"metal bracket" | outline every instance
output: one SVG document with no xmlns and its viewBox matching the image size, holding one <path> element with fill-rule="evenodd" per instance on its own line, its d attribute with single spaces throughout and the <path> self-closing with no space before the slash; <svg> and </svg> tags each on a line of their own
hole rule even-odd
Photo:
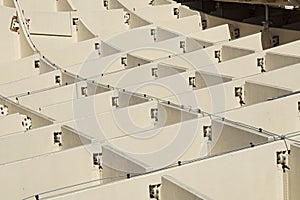
<svg viewBox="0 0 300 200">
<path fill-rule="evenodd" d="M 151 69 L 151 73 L 153 77 L 157 78 L 158 76 L 158 68 L 156 67 L 154 67 Z"/>
<path fill-rule="evenodd" d="M 61 139 L 62 132 L 54 132 L 53 135 L 54 140 L 54 144 L 57 144 L 58 146 L 62 146 L 62 137 Z"/>
<path fill-rule="evenodd" d="M 101 162 L 101 159 L 102 153 L 93 153 L 93 163 L 95 167 L 96 165 L 99 169 L 103 169 Z"/>
<path fill-rule="evenodd" d="M 119 97 L 112 97 L 112 106 L 113 106 L 117 108 L 119 107 Z"/>
<path fill-rule="evenodd" d="M 100 50 L 101 48 L 100 43 L 95 43 L 95 50 L 98 51 L 98 55 L 100 55 L 101 54 Z"/>
<path fill-rule="evenodd" d="M 183 48 L 183 53 L 187 52 L 186 51 L 186 42 L 184 41 L 180 41 L 180 45 L 179 45 L 182 50 Z"/>
<path fill-rule="evenodd" d="M 151 108 L 150 113 L 151 119 L 154 119 L 155 122 L 159 121 L 158 120 L 158 108 Z"/>
<path fill-rule="evenodd" d="M 9 108 L 5 105 L 1 105 L 0 103 L 0 116 L 7 116 L 9 112 L 8 109 Z"/>
<path fill-rule="evenodd" d="M 10 29 L 11 31 L 16 32 L 20 29 L 19 21 L 18 20 L 17 16 L 13 16 L 11 20 Z"/>
<path fill-rule="evenodd" d="M 155 42 L 157 38 L 156 37 L 156 29 L 150 29 L 150 35 L 153 36 L 154 40 Z"/>
<path fill-rule="evenodd" d="M 25 115 L 21 123 L 22 123 L 22 126 L 25 127 L 26 130 L 28 130 L 32 129 L 32 123 L 31 118 Z"/>
<path fill-rule="evenodd" d="M 275 36 L 273 36 L 272 39 L 272 43 L 273 47 L 275 47 L 279 45 L 279 36 L 277 35 Z"/>
<path fill-rule="evenodd" d="M 207 20 L 202 20 L 201 23 L 203 31 L 204 30 L 207 28 Z"/>
<path fill-rule="evenodd" d="M 290 153 L 290 150 L 286 151 L 280 151 L 276 152 L 277 164 L 277 165 L 281 165 L 283 172 L 283 173 L 287 172 L 285 171 L 290 169 L 287 165 L 287 157 Z"/>
<path fill-rule="evenodd" d="M 150 0 L 150 3 L 149 1 L 148 5 L 152 5 L 153 7 L 154 3 L 154 0 Z"/>
<path fill-rule="evenodd" d="M 257 58 L 257 67 L 260 67 L 261 69 L 262 74 L 263 72 L 267 72 L 266 71 L 264 67 L 264 58 Z"/>
<path fill-rule="evenodd" d="M 179 19 L 180 15 L 179 17 L 180 13 L 179 8 L 173 8 L 173 14 L 178 17 L 176 18 Z"/>
<path fill-rule="evenodd" d="M 189 85 L 193 87 L 194 88 L 196 88 L 196 77 L 189 77 Z"/>
<path fill-rule="evenodd" d="M 109 5 L 108 0 L 103 0 L 103 6 L 108 10 L 109 9 Z"/>
<path fill-rule="evenodd" d="M 218 50 L 214 51 L 215 58 L 218 59 L 218 63 L 222 62 L 221 61 L 221 50 Z"/>
<path fill-rule="evenodd" d="M 203 136 L 206 138 L 208 138 L 208 141 L 212 141 L 212 126 L 203 126 Z"/>
<path fill-rule="evenodd" d="M 34 66 L 36 69 L 40 68 L 40 60 L 34 60 Z"/>
<path fill-rule="evenodd" d="M 77 26 L 79 21 L 79 18 L 72 18 L 72 24 L 75 26 Z"/>
<path fill-rule="evenodd" d="M 160 198 L 160 189 L 159 189 L 161 185 L 162 184 L 156 184 L 154 185 L 149 185 L 149 195 L 150 199 L 152 199 L 159 200 Z"/>
<path fill-rule="evenodd" d="M 127 57 L 125 56 L 123 57 L 121 57 L 121 63 L 125 68 L 127 65 Z"/>
<path fill-rule="evenodd" d="M 61 76 L 60 75 L 56 75 L 55 78 L 55 83 L 57 84 L 61 84 Z"/>
<path fill-rule="evenodd" d="M 241 29 L 237 28 L 235 29 L 234 30 L 234 38 L 236 39 L 240 37 L 240 30 Z"/>
<path fill-rule="evenodd" d="M 81 95 L 87 97 L 88 95 L 88 88 L 86 87 L 81 87 Z"/>
<path fill-rule="evenodd" d="M 236 95 L 234 96 L 239 98 L 239 102 L 242 107 L 245 103 L 243 99 L 243 88 L 241 87 L 235 87 L 234 90 L 235 94 Z"/>
<path fill-rule="evenodd" d="M 125 12 L 127 13 L 124 14 L 124 23 L 128 25 L 129 25 L 130 17 L 130 13 Z"/>
</svg>

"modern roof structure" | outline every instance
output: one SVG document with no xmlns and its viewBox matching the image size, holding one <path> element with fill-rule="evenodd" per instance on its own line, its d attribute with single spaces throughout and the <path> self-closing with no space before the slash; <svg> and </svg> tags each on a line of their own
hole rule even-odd
<svg viewBox="0 0 300 200">
<path fill-rule="evenodd" d="M 0 0 L 0 38 L 1 42 L 0 67 L 0 199 L 41 200 L 122 200 L 126 199 L 137 200 L 296 200 L 300 199 L 300 54 L 299 1 L 268 1 L 252 0 L 248 1 L 222 0 L 218 1 L 126 0 Z"/>
</svg>

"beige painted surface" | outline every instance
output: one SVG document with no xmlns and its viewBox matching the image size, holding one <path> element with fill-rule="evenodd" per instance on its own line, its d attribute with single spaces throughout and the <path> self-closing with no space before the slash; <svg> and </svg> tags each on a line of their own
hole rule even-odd
<svg viewBox="0 0 300 200">
<path fill-rule="evenodd" d="M 110 11 L 105 11 L 83 12 L 85 11 L 80 12 L 80 14 L 81 18 L 84 22 L 92 31 L 94 33 L 101 38 L 105 38 L 110 37 L 126 30 L 126 26 L 123 22 L 123 11 L 121 10 L 114 10 Z M 95 20 L 95 19 L 99 19 L 100 20 Z"/>
<path fill-rule="evenodd" d="M 246 130 L 248 129 L 243 129 L 233 125 L 224 123 L 221 122 L 216 120 L 212 120 L 212 148 L 210 152 L 212 155 L 230 151 L 241 148 L 245 148 L 251 146 L 251 144 L 256 145 L 267 142 L 270 138 L 267 136 L 254 131 Z"/>
<path fill-rule="evenodd" d="M 195 33 L 192 33 L 189 35 L 188 36 L 201 41 L 212 42 L 214 43 L 228 40 L 231 38 L 229 30 L 229 26 L 227 24 L 218 26 Z"/>
<path fill-rule="evenodd" d="M 70 67 L 70 66 L 84 62 L 85 60 L 89 58 L 89 59 L 94 58 L 92 54 L 95 50 L 94 51 L 95 45 L 94 43 L 98 40 L 96 39 L 90 39 L 92 40 L 87 40 L 79 43 L 71 44 L 62 48 L 54 49 L 51 49 L 43 52 L 47 57 L 49 59 L 55 63 L 57 65 L 64 67 Z M 65 52 L 63 53 L 65 54 L 61 54 L 60 51 Z M 96 58 L 98 58 L 98 54 Z"/>
<path fill-rule="evenodd" d="M 1 97 L 0 103 L 8 106 L 9 116 L 0 116 L 0 164 L 0 178 L 6 182 L 0 190 L 4 199 L 19 199 L 42 192 L 99 178 L 110 181 L 95 181 L 89 184 L 44 195 L 48 197 L 59 193 L 63 195 L 52 199 L 107 199 L 149 199 L 149 185 L 163 182 L 164 198 L 176 199 L 169 196 L 179 192 L 177 198 L 220 199 L 264 199 L 281 200 L 287 191 L 294 200 L 298 195 L 296 188 L 298 182 L 297 157 L 298 147 L 294 146 L 288 162 L 291 167 L 288 178 L 282 173 L 281 166 L 276 164 L 276 152 L 286 149 L 285 143 L 281 141 L 206 159 L 205 156 L 246 147 L 271 140 L 266 135 L 257 132 L 258 128 L 289 136 L 299 131 L 299 94 L 277 98 L 281 94 L 299 91 L 299 42 L 293 42 L 299 38 L 299 32 L 272 28 L 259 34 L 260 26 L 236 22 L 197 12 L 170 0 L 155 0 L 152 7 L 147 0 L 142 0 L 137 3 L 132 0 L 109 0 L 107 11 L 103 1 L 58 0 L 30 1 L 20 0 L 21 8 L 17 7 L 19 20 L 23 20 L 23 9 L 26 18 L 30 18 L 29 27 L 31 35 L 27 35 L 26 24 L 17 33 L 9 30 L 10 20 L 16 13 L 13 2 L 5 0 L 2 4 L 10 7 L 1 7 L 3 48 L 1 57 L 0 93 L 16 103 Z M 93 188 L 83 188 L 103 182 L 114 181 L 125 178 L 111 178 L 107 177 L 132 172 L 145 172 L 175 163 L 200 157 L 204 160 L 122 181 Z M 238 125 L 213 120 L 200 114 L 196 108 L 223 116 L 255 127 L 251 131 Z M 110 86 L 121 86 L 120 90 L 108 91 L 107 86 L 96 87 L 86 81 L 75 82 L 76 74 Z M 104 153 L 103 171 L 93 164 L 93 152 Z M 42 61 L 40 70 L 33 67 L 36 59 L 44 60 L 44 55 L 59 68 L 55 70 Z M 279 35 L 281 46 L 264 51 L 273 35 Z M 63 133 L 61 148 L 54 144 L 52 132 L 61 129 Z M 243 87 L 242 99 L 247 103 L 242 107 L 234 93 L 234 87 Z M 28 115 L 32 120 L 32 130 L 26 131 L 21 122 Z M 212 126 L 212 143 L 203 134 L 203 126 Z M 262 73 L 257 66 L 257 58 L 264 58 L 266 73 Z M 155 101 L 157 97 L 177 103 L 182 108 Z M 101 145 L 110 141 L 111 152 L 101 151 Z M 130 94 L 124 94 L 122 89 L 138 92 L 140 96 L 130 98 Z M 152 108 L 158 108 L 158 120 L 152 119 L 150 114 Z M 196 76 L 196 88 L 189 86 L 189 78 Z M 221 49 L 222 62 L 218 63 L 214 53 Z M 112 97 L 119 97 L 119 107 L 112 106 Z M 54 82 L 57 75 L 61 75 L 63 87 Z M 151 76 L 152 67 L 158 67 L 158 77 Z M 233 38 L 236 27 L 240 29 L 240 39 Z M 125 13 L 131 14 L 127 25 L 123 22 Z M 202 20 L 207 20 L 207 30 L 202 30 Z M 123 56 L 127 56 L 127 66 L 120 63 Z M 95 139 L 90 146 L 84 135 Z M 179 8 L 178 19 L 174 12 L 174 8 Z M 207 88 L 204 78 L 212 81 Z M 73 18 L 79 18 L 77 25 L 73 25 Z M 87 96 L 81 92 L 87 86 Z M 287 190 L 284 185 L 287 180 L 290 185 Z M 115 168 L 112 163 L 127 169 Z M 165 175 L 170 175 L 167 184 Z M 80 189 L 71 193 L 64 192 Z M 180 44 L 187 45 L 181 49 Z M 64 69 L 75 74 L 66 73 Z M 170 146 L 174 149 L 163 149 Z M 203 76 L 199 76 L 199 69 Z"/>
<path fill-rule="evenodd" d="M 291 153 L 289 157 L 289 167 L 292 169 L 288 172 L 289 184 L 289 189 L 288 187 L 289 193 L 289 197 L 291 200 L 295 200 L 300 197 L 300 192 L 297 186 L 298 186 L 300 178 L 300 172 L 299 163 L 300 163 L 299 159 L 300 149 L 299 145 L 295 144 L 296 145 L 291 145 Z"/>
<path fill-rule="evenodd" d="M 257 103 L 266 101 L 270 99 L 274 98 L 291 93 L 292 92 L 291 90 L 275 87 L 270 86 L 266 85 L 257 84 L 252 82 L 246 82 L 244 89 L 245 89 L 245 103 L 246 101 L 248 106 L 249 105 Z"/>
<path fill-rule="evenodd" d="M 14 113 L 16 114 L 7 115 L 9 116 L 1 117 L 0 119 L 1 135 L 5 135 L 13 133 L 22 132 L 20 131 L 25 131 L 25 127 L 23 127 L 21 123 L 22 119 L 22 118 L 19 113 Z"/>
<path fill-rule="evenodd" d="M 167 5 L 162 5 L 154 7 L 150 6 L 149 7 L 137 8 L 135 13 L 139 16 L 146 20 L 151 22 L 154 23 L 165 20 L 176 20 L 177 18 L 178 17 L 173 14 L 173 9 L 179 7 L 179 4 L 165 4 Z M 154 10 L 156 13 L 156 15 L 153 15 Z"/>
<path fill-rule="evenodd" d="M 71 21 L 70 14 L 66 12 L 52 13 L 54 12 L 26 12 L 25 17 L 29 19 L 30 19 L 29 28 L 29 30 L 31 34 L 35 34 L 58 36 L 72 36 L 71 29 Z"/>
<path fill-rule="evenodd" d="M 51 153 L 60 151 L 65 150 L 76 147 L 81 146 L 86 139 L 83 138 L 79 139 L 78 135 L 75 134 L 69 131 L 68 132 L 66 128 L 62 128 L 58 125 L 51 125 L 53 126 L 43 127 L 39 129 L 31 130 L 26 132 L 22 132 L 1 137 L 1 152 L 0 150 L 1 155 L 1 159 L 0 163 L 1 165 L 38 156 Z M 54 138 L 53 136 L 54 132 L 59 132 L 62 131 L 62 147 L 54 143 Z"/>
<path fill-rule="evenodd" d="M 225 114 L 228 119 L 234 120 L 238 122 L 246 123 L 255 127 L 259 128 L 276 133 L 280 135 L 285 134 L 299 130 L 300 126 L 299 119 L 300 121 L 299 114 L 297 108 L 297 103 L 299 100 L 299 94 L 292 96 L 271 101 L 258 104 L 227 112 Z M 273 109 L 277 107 L 279 109 Z M 246 114 L 250 112 L 252 114 Z M 289 118 L 288 121 L 285 119 Z"/>
<path fill-rule="evenodd" d="M 67 101 L 59 103 L 41 107 L 41 113 L 45 114 L 49 116 L 52 116 L 59 121 L 66 121 L 71 120 L 77 118 L 81 118 L 89 116 L 94 114 L 98 114 L 110 111 L 112 110 L 111 102 L 111 98 L 114 96 L 114 92 L 107 92 L 105 93 L 89 97 L 77 99 L 74 93 Z"/>
<path fill-rule="evenodd" d="M 80 131 L 102 143 L 109 139 L 123 137 L 129 134 L 134 134 L 139 132 L 148 130 L 154 127 L 153 119 L 152 121 L 150 114 L 150 109 L 156 107 L 156 102 L 148 102 L 146 103 L 140 104 L 128 107 L 129 108 L 118 108 L 111 111 L 95 115 L 95 114 L 88 116 L 90 117 L 76 118 L 65 123 L 78 131 Z M 77 116 L 80 112 L 80 107 L 79 110 L 74 110 L 77 112 Z"/>
<path fill-rule="evenodd" d="M 261 37 L 261 33 L 256 33 L 258 34 L 251 34 L 251 35 L 236 39 L 230 42 L 230 46 L 233 47 L 245 49 L 256 51 L 261 51 L 263 50 L 262 46 Z"/>
<path fill-rule="evenodd" d="M 281 199 L 282 189 L 282 169 L 276 166 L 276 161 L 275 152 L 285 148 L 283 141 L 252 149 L 249 149 L 219 157 L 212 158 L 207 160 L 201 161 L 197 163 L 166 170 L 134 178 L 81 191 L 74 192 L 51 199 L 59 200 L 79 199 L 83 198 L 96 199 L 99 194 L 104 199 L 139 199 L 143 198 L 147 199 L 149 195 L 149 185 L 154 184 L 161 183 L 161 177 L 164 175 L 169 175 L 184 183 L 190 187 L 195 188 L 204 195 L 208 196 L 212 199 L 245 199 L 272 199 L 277 200 Z M 133 194 L 129 188 L 136 188 Z M 236 192 L 232 193 L 232 188 L 236 188 Z M 264 187 L 267 183 L 268 187 Z"/>
<path fill-rule="evenodd" d="M 30 56 L 25 58 L 24 58 L 8 63 L 2 64 L 1 63 L 0 68 L 4 71 L 5 68 L 5 73 L 2 73 L 1 76 L 0 82 L 1 84 L 16 81 L 21 79 L 28 78 L 32 76 L 35 76 L 39 74 L 39 70 L 34 68 L 34 60 L 37 59 L 37 56 Z M 8 69 L 7 66 L 9 63 L 10 67 Z"/>
<path fill-rule="evenodd" d="M 27 106 L 31 108 L 31 109 L 38 110 L 38 108 L 56 104 L 67 101 L 71 100 L 75 95 L 75 85 L 69 85 L 46 91 L 37 93 L 29 95 L 22 97 L 19 98 L 19 103 L 20 103 Z M 47 96 L 47 98 L 46 99 L 43 97 Z"/>
<path fill-rule="evenodd" d="M 44 127 L 39 129 L 33 130 L 26 132 L 22 132 L 15 134 L 10 135 L 1 137 L 1 163 L 2 165 L 6 163 L 14 162 L 20 160 L 44 154 L 54 152 L 59 150 L 58 145 L 54 144 L 53 139 L 53 132 L 61 130 L 59 126 L 51 126 L 49 127 Z"/>
<path fill-rule="evenodd" d="M 27 197 L 42 191 L 46 191 L 72 184 L 86 181 L 100 177 L 97 173 L 93 173 L 92 159 L 90 153 L 83 147 L 79 147 L 67 151 L 45 155 L 38 157 L 0 166 L 0 176 L 2 180 L 7 180 L 6 184 L 1 187 L 1 191 L 2 197 L 9 199 L 19 199 Z"/>
<path fill-rule="evenodd" d="M 162 199 L 167 200 L 179 200 L 183 199 L 190 200 L 209 200 L 209 198 L 203 195 L 198 193 L 197 191 L 190 188 L 183 183 L 179 182 L 181 181 L 176 180 L 176 178 L 167 175 L 162 177 L 162 186 L 161 193 Z"/>
<path fill-rule="evenodd" d="M 246 49 L 233 47 L 229 46 L 223 46 L 222 49 L 221 54 L 222 52 L 221 56 L 221 60 L 224 61 L 230 60 L 236 58 L 237 58 L 248 55 L 252 53 L 254 53 L 254 51 Z"/>
<path fill-rule="evenodd" d="M 0 6 L 0 17 L 1 19 L 0 24 L 1 32 L 0 34 L 1 38 L 5 38 L 1 44 L 0 64 L 1 63 L 5 63 L 16 60 L 20 58 L 21 58 L 20 50 L 21 46 L 20 44 L 19 37 L 20 37 L 17 32 L 13 32 L 9 29 L 11 24 L 11 20 L 15 13 L 14 9 L 13 9 L 6 7 Z"/>
<path fill-rule="evenodd" d="M 266 54 L 266 70 L 271 71 L 269 70 L 274 70 L 279 69 L 286 66 L 295 64 L 299 63 L 300 59 L 300 57 L 297 57 L 284 54 L 279 54 L 270 52 Z"/>
<path fill-rule="evenodd" d="M 92 10 L 104 10 L 103 3 L 102 1 L 92 0 L 90 0 L 86 2 L 84 2 L 80 0 L 68 0 L 68 1 L 72 7 L 74 9 L 79 11 Z"/>
<path fill-rule="evenodd" d="M 192 15 L 194 16 L 190 16 L 182 18 L 181 18 L 174 20 L 163 21 L 157 22 L 157 25 L 168 29 L 171 29 L 179 33 L 184 34 L 189 34 L 193 33 L 198 32 L 201 30 L 202 30 L 201 25 L 201 21 L 200 16 L 196 15 Z"/>
<path fill-rule="evenodd" d="M 35 76 L 21 80 L 12 82 L 5 84 L 0 85 L 0 91 L 2 95 L 8 96 L 23 95 L 29 92 L 44 90 L 55 87 L 57 87 L 60 85 L 55 82 L 55 76 L 61 76 L 61 75 L 60 71 L 56 70 L 48 73 L 42 74 L 44 75 Z M 40 82 L 40 84 L 35 84 L 35 82 Z"/>
<path fill-rule="evenodd" d="M 56 11 L 56 1 L 54 0 L 39 1 L 37 0 L 20 0 L 20 4 L 23 9 L 27 11 L 27 10 L 30 11 L 49 12 L 51 12 Z"/>
<path fill-rule="evenodd" d="M 204 67 L 200 69 L 200 72 L 206 72 L 211 73 L 217 75 L 231 76 L 235 78 L 240 78 L 261 73 L 261 69 L 257 66 L 257 58 L 261 58 L 265 56 L 263 52 L 261 53 L 255 53 L 229 60 L 222 62 L 217 65 L 207 66 L 209 67 Z M 247 65 L 243 64 L 247 61 Z"/>
</svg>

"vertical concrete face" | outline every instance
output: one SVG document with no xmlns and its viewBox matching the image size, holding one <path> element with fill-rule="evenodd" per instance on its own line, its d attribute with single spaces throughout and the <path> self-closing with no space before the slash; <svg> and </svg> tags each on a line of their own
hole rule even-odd
<svg viewBox="0 0 300 200">
<path fill-rule="evenodd" d="M 36 35 L 60 36 L 68 37 L 72 37 L 72 29 L 71 23 L 70 14 L 65 12 L 57 13 L 53 12 L 39 13 L 33 12 L 29 12 L 25 14 L 26 18 L 30 19 L 29 29 L 30 33 Z"/>
<path fill-rule="evenodd" d="M 221 60 L 224 61 L 230 60 L 236 58 L 248 55 L 252 53 L 254 53 L 254 51 L 246 49 L 239 48 L 227 46 L 223 46 L 222 49 L 222 53 Z"/>
<path fill-rule="evenodd" d="M 65 126 L 64 125 L 61 129 L 62 132 L 61 137 L 61 149 L 64 150 L 76 147 L 87 145 L 91 144 L 92 141 L 87 138 L 83 137 L 84 136 L 79 135 L 79 133 L 76 134 L 76 130 L 73 129 L 69 127 Z"/>
<path fill-rule="evenodd" d="M 161 190 L 161 199 L 164 200 L 211 200 L 210 198 L 202 194 L 201 194 L 192 188 L 187 186 L 183 183 L 177 180 L 173 177 L 167 175 L 162 177 Z"/>
<path fill-rule="evenodd" d="M 243 37 L 251 34 L 260 32 L 261 28 L 261 27 L 255 25 L 251 25 L 246 23 L 237 22 L 232 20 L 228 20 L 218 17 L 202 13 L 201 14 L 202 18 L 207 20 L 207 28 L 210 28 L 218 26 L 224 24 L 225 20 L 230 26 L 230 31 L 232 34 L 233 36 L 234 29 L 239 28 L 240 30 L 240 37 Z"/>
<path fill-rule="evenodd" d="M 69 2 L 66 0 L 57 0 L 56 4 L 57 10 L 57 11 L 61 12 L 66 11 L 72 11 L 73 9 Z"/>
<path fill-rule="evenodd" d="M 29 44 L 28 41 L 25 36 L 23 32 L 20 32 L 19 38 L 20 44 L 20 57 L 23 58 L 33 55 L 34 55 L 34 51 Z"/>
<path fill-rule="evenodd" d="M 1 38 L 5 38 L 1 43 L 1 48 L 0 46 L 1 51 L 0 58 L 0 63 L 5 63 L 19 59 L 22 57 L 20 49 L 22 48 L 20 43 L 21 37 L 22 36 L 18 34 L 18 31 L 12 31 L 13 24 L 13 20 L 15 16 L 15 12 L 14 9 L 1 6 L 0 9 L 1 15 L 0 13 L 1 19 L 0 21 L 1 25 L 0 24 L 1 31 L 0 36 Z M 10 3 L 12 2 L 5 1 L 3 3 L 8 6 L 14 6 Z M 18 24 L 16 21 L 16 26 L 18 26 Z"/>
<path fill-rule="evenodd" d="M 259 84 L 252 82 L 246 82 L 245 86 L 244 87 L 245 93 L 244 91 L 245 101 L 246 105 L 250 105 L 258 103 L 267 101 L 280 96 L 293 92 L 286 89 L 282 89 L 277 87 L 275 87 Z"/>
<path fill-rule="evenodd" d="M 83 198 L 96 199 L 100 196 L 104 199 L 132 199 L 136 200 L 143 199 L 150 199 L 149 190 L 150 185 L 162 184 L 159 188 L 160 199 L 182 197 L 181 194 L 184 195 L 182 199 L 190 197 L 199 197 L 204 200 L 217 199 L 245 199 L 249 200 L 256 199 L 282 199 L 282 170 L 276 167 L 276 156 L 273 155 L 277 150 L 285 148 L 283 142 L 278 142 L 275 144 L 269 144 L 263 147 L 259 147 L 249 150 L 237 152 L 219 157 L 213 158 L 192 164 L 184 165 L 179 167 L 167 169 L 143 176 L 133 178 L 112 184 L 96 187 L 67 194 L 54 198 L 48 199 L 63 200 L 70 200 L 76 198 L 81 199 Z M 133 194 L 131 188 L 136 189 Z M 232 188 L 235 188 L 235 193 L 232 192 Z M 178 195 L 172 195 L 171 192 Z"/>
<path fill-rule="evenodd" d="M 21 116 L 17 113 L 15 114 L 11 114 L 6 117 L 2 119 L 0 119 L 0 124 L 1 128 L 0 129 L 1 133 L 0 136 L 8 135 L 10 133 L 15 133 L 22 132 L 26 130 L 24 126 L 22 126 L 22 116 Z"/>
<path fill-rule="evenodd" d="M 138 66 L 146 64 L 150 62 L 151 61 L 148 61 L 144 59 L 133 56 L 129 54 L 127 54 L 127 66 L 124 68 L 129 68 L 138 67 Z"/>
<path fill-rule="evenodd" d="M 55 68 L 51 66 L 50 66 L 42 60 L 39 60 L 40 62 L 39 70 L 40 74 L 47 73 L 52 71 L 56 69 Z"/>
<path fill-rule="evenodd" d="M 88 96 L 91 96 L 104 93 L 109 91 L 109 89 L 101 85 L 98 85 L 96 82 L 95 84 L 91 83 L 87 83 Z"/>
<path fill-rule="evenodd" d="M 26 0 L 28 1 L 21 0 L 20 3 L 21 6 L 24 10 L 28 11 L 32 11 L 49 12 L 55 12 L 56 10 L 56 2 L 52 0 L 46 0 L 42 2 L 37 1 L 33 0 Z"/>
<path fill-rule="evenodd" d="M 34 67 L 34 59 L 37 59 L 37 57 L 38 56 L 34 55 L 12 62 L 9 68 L 7 68 L 7 64 L 4 64 L 4 63 L 0 65 L 0 69 L 5 70 L 5 72 L 1 78 L 0 82 L 1 84 L 6 83 L 8 83 L 31 77 L 32 76 L 37 75 L 40 73 L 39 70 Z"/>
<path fill-rule="evenodd" d="M 48 191 L 69 185 L 75 183 L 83 182 L 98 178 L 97 175 L 92 173 L 92 160 L 85 148 L 79 146 L 79 148 L 67 151 L 63 153 L 57 153 L 49 155 L 46 155 L 35 158 L 0 166 L 0 176 L 2 180 L 7 180 L 5 185 L 2 186 L 0 190 L 3 198 L 10 199 L 21 199 L 38 193 L 41 191 Z M 49 165 L 53 166 L 49 169 Z"/>
<path fill-rule="evenodd" d="M 59 151 L 59 145 L 54 144 L 53 137 L 53 132 L 60 131 L 60 126 L 50 126 L 43 128 L 29 131 L 24 134 L 24 132 L 18 133 L 19 134 L 14 134 L 4 137 L 0 140 L 1 145 L 0 146 L 0 164 L 3 164 L 17 161 L 26 159 L 44 154 L 53 153 L 51 152 Z"/>
<path fill-rule="evenodd" d="M 199 40 L 191 38 L 186 38 L 186 43 L 185 52 L 190 52 L 200 49 L 207 47 L 212 45 L 212 43 Z"/>
<path fill-rule="evenodd" d="M 299 40 L 299 32 L 296 30 L 289 30 L 278 28 L 273 28 L 272 30 L 271 28 L 272 35 L 275 36 L 279 36 L 279 44 L 281 45 L 298 40 Z"/>
<path fill-rule="evenodd" d="M 227 77 L 218 75 L 211 74 L 204 72 L 199 71 L 195 73 L 196 81 L 196 88 L 194 89 L 199 89 L 208 87 L 213 86 L 219 84 L 220 84 L 231 81 L 232 79 L 231 77 Z"/>
<path fill-rule="evenodd" d="M 168 126 L 174 124 L 192 119 L 194 119 L 198 116 L 197 115 L 187 111 L 181 110 L 179 109 L 168 105 L 158 104 L 158 122 L 156 126 L 159 127 Z"/>
<path fill-rule="evenodd" d="M 32 111 L 29 109 L 23 106 L 17 104 L 12 101 L 4 101 L 6 106 L 7 105 L 10 109 L 10 113 L 19 113 L 24 115 L 25 116 L 30 118 L 31 119 L 32 127 L 30 128 L 37 128 L 53 124 L 54 120 L 43 115 L 34 111 Z"/>
<path fill-rule="evenodd" d="M 78 42 L 88 40 L 94 38 L 95 38 L 94 32 L 93 34 L 91 31 L 92 30 L 89 30 L 85 24 L 80 20 L 79 20 L 77 25 L 78 27 L 77 36 L 77 40 Z"/>
<path fill-rule="evenodd" d="M 156 38 L 156 40 L 157 42 L 167 40 L 173 38 L 180 36 L 179 35 L 175 33 L 165 29 L 158 27 L 157 27 L 155 32 Z"/>
<path fill-rule="evenodd" d="M 261 134 L 255 132 L 232 125 L 224 123 L 219 121 L 213 120 L 212 123 L 212 141 L 211 146 L 212 148 L 210 152 L 212 155 L 217 154 L 224 153 L 230 151 L 236 150 L 242 148 L 250 147 L 252 145 L 250 144 L 256 145 L 267 142 L 269 140 L 268 137 Z"/>
<path fill-rule="evenodd" d="M 103 10 L 96 10 L 89 12 L 88 10 L 82 11 L 80 15 L 80 19 L 84 22 L 86 26 L 90 28 L 92 32 L 101 38 L 110 37 L 111 37 L 127 30 L 127 28 L 123 21 L 124 20 L 124 16 L 123 10 L 119 9 L 115 9 L 117 10 L 109 10 L 111 11 Z M 95 19 L 99 19 L 100 20 L 95 20 Z"/>
<path fill-rule="evenodd" d="M 62 73 L 62 79 L 61 77 L 62 81 L 61 80 L 63 86 L 64 85 L 73 85 L 71 84 L 75 83 L 76 79 L 73 75 L 72 77 L 69 73 Z"/>
<path fill-rule="evenodd" d="M 127 177 L 127 173 L 124 171 L 117 170 L 116 168 L 113 168 L 105 164 L 102 165 L 103 168 L 102 173 L 103 177 L 107 177 L 102 181 L 103 184 L 108 183 L 114 182 L 126 179 Z M 110 177 L 112 178 L 109 178 Z"/>
<path fill-rule="evenodd" d="M 170 65 L 165 64 L 163 63 L 159 63 L 157 67 L 157 72 L 158 78 L 161 78 L 169 76 L 176 74 L 183 73 L 186 69 Z"/>
<path fill-rule="evenodd" d="M 126 107 L 133 105 L 144 103 L 148 101 L 147 99 L 140 96 L 135 95 L 133 94 L 121 92 L 120 91 L 118 95 L 119 99 L 119 107 L 121 107 L 119 108 Z"/>
<path fill-rule="evenodd" d="M 152 168 L 146 164 L 141 162 L 142 161 L 137 160 L 124 152 L 119 151 L 116 147 L 115 149 L 112 145 L 103 145 L 102 148 L 102 152 L 103 156 L 102 160 L 103 164 L 103 177 L 120 177 L 116 179 L 118 180 L 127 178 L 127 174 L 132 175 L 130 176 L 134 175 L 148 172 L 153 169 Z M 109 180 L 109 179 L 105 182 L 117 181 L 113 179 Z"/>
<path fill-rule="evenodd" d="M 296 64 L 300 62 L 300 57 L 291 56 L 282 54 L 272 53 L 272 50 L 271 52 L 266 54 L 266 70 L 269 71 L 279 69 L 284 67 L 290 65 Z"/>
<path fill-rule="evenodd" d="M 289 199 L 291 200 L 295 200 L 299 199 L 300 195 L 299 185 L 300 183 L 300 146 L 296 144 L 295 145 L 291 145 L 291 153 L 289 156 L 289 165 L 290 169 L 288 172 L 289 176 L 288 177 L 289 185 L 288 189 L 289 195 Z"/>
<path fill-rule="evenodd" d="M 148 21 L 141 18 L 137 15 L 131 12 L 130 11 L 130 15 L 129 28 L 132 29 L 144 26 L 150 25 L 150 23 Z"/>
<path fill-rule="evenodd" d="M 101 54 L 102 56 L 106 56 L 118 53 L 120 52 L 118 49 L 113 47 L 102 41 L 101 42 Z"/>
</svg>

